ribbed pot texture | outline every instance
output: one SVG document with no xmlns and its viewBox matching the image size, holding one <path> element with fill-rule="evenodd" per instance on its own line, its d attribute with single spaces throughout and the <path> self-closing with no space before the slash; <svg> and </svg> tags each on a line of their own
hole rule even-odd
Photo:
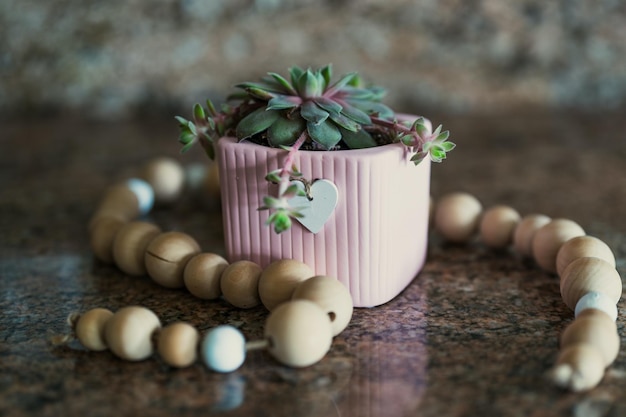
<svg viewBox="0 0 626 417">
<path fill-rule="evenodd" d="M 426 158 L 418 167 L 409 161 L 410 156 L 402 144 L 394 144 L 361 150 L 327 151 L 298 151 L 295 162 L 306 179 L 327 179 L 334 182 L 340 192 L 337 207 L 320 232 L 313 234 L 295 220 L 290 230 L 277 235 L 266 223 L 269 214 L 268 210 L 258 211 L 265 195 L 276 195 L 277 186 L 266 181 L 265 174 L 276 169 L 286 156 L 286 151 L 243 142 L 238 144 L 236 138 L 224 137 L 217 142 L 217 159 L 219 164 L 226 249 L 229 261 L 251 260 L 264 267 L 276 260 L 290 258 L 302 261 L 310 266 L 316 274 L 335 277 L 348 287 L 356 307 L 370 307 L 382 304 L 394 298 L 413 280 L 423 266 L 426 257 L 429 214 L 430 161 Z"/>
</svg>

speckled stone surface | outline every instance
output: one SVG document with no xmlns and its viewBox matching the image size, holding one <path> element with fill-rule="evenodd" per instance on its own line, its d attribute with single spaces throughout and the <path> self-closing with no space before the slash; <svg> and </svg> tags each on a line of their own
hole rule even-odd
<svg viewBox="0 0 626 417">
<path fill-rule="evenodd" d="M 611 416 L 626 416 L 626 356 L 623 349 L 598 388 L 587 393 L 571 394 L 552 387 L 543 377 L 557 356 L 558 335 L 574 317 L 559 297 L 558 280 L 510 253 L 495 253 L 475 242 L 467 247 L 443 245 L 434 237 L 423 273 L 398 297 L 382 307 L 357 310 L 348 329 L 336 338 L 329 354 L 317 365 L 298 371 L 279 365 L 264 352 L 253 352 L 240 370 L 228 375 L 210 373 L 199 363 L 182 370 L 172 370 L 155 358 L 137 363 L 122 362 L 107 352 L 89 353 L 74 342 L 64 347 L 53 347 L 45 341 L 52 335 L 64 332 L 66 315 L 98 306 L 116 309 L 133 303 L 152 308 L 165 323 L 186 319 L 203 330 L 222 323 L 236 324 L 251 339 L 261 337 L 265 310 L 239 311 L 222 302 L 201 301 L 184 292 L 162 289 L 145 277 L 133 278 L 94 260 L 88 246 L 86 223 L 106 184 L 133 174 L 151 157 L 170 154 L 186 163 L 204 161 L 200 152 L 179 157 L 175 124 L 165 120 L 122 124 L 95 124 L 72 119 L 5 123 L 0 128 L 0 416 L 222 415 L 229 416 Z M 476 194 L 486 206 L 498 203 L 511 204 L 523 214 L 534 212 L 573 219 L 614 248 L 619 273 L 626 274 L 626 122 L 621 115 L 535 114 L 433 117 L 434 123 L 443 122 L 459 146 L 444 164 L 433 167 L 433 195 L 461 189 Z M 220 214 L 210 202 L 201 209 L 203 199 L 188 195 L 170 210 L 158 209 L 150 217 L 165 229 L 186 231 L 196 237 L 205 249 L 223 253 Z M 617 327 L 625 343 L 624 316 L 619 316 Z M 624 301 L 618 307 L 623 315 Z"/>
</svg>

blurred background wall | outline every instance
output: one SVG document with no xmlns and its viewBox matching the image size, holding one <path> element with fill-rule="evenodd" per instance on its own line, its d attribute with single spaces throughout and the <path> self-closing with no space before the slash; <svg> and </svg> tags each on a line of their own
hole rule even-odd
<svg viewBox="0 0 626 417">
<path fill-rule="evenodd" d="M 332 62 L 336 74 L 355 70 L 374 83 L 389 88 L 388 102 L 403 111 L 489 112 L 532 107 L 613 110 L 626 105 L 626 2 L 618 0 L 466 0 L 383 0 L 106 0 L 0 0 L 0 114 L 8 117 L 79 112 L 85 116 L 106 119 L 151 114 L 188 114 L 191 104 L 209 97 L 221 101 L 235 81 L 254 80 L 268 71 L 284 72 L 292 64 L 317 67 Z"/>
</svg>

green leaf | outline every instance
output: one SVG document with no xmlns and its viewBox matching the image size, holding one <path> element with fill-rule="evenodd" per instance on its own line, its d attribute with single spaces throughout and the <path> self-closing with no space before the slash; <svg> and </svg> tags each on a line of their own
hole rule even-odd
<svg viewBox="0 0 626 417">
<path fill-rule="evenodd" d="M 207 99 L 206 102 L 207 105 L 207 109 L 210 115 L 214 117 L 215 116 L 217 115 L 217 111 L 213 103 L 210 99 Z"/>
<path fill-rule="evenodd" d="M 274 170 L 266 175 L 265 179 L 270 182 L 275 183 L 281 182 L 280 181 L 281 179 L 279 173 L 280 175 L 280 170 Z"/>
<path fill-rule="evenodd" d="M 356 122 L 349 118 L 339 113 L 330 113 L 330 118 L 334 123 L 343 128 L 349 131 L 356 132 L 362 127 Z"/>
<path fill-rule="evenodd" d="M 182 128 L 187 127 L 187 126 L 189 122 L 184 118 L 180 116 L 175 116 L 175 118 L 178 122 L 179 123 L 179 127 Z"/>
<path fill-rule="evenodd" d="M 332 65 L 330 64 L 321 69 L 320 72 L 324 80 L 324 88 L 321 90 L 325 90 L 329 85 L 332 78 Z"/>
<path fill-rule="evenodd" d="M 264 101 L 271 100 L 275 95 L 265 89 L 253 87 L 249 87 L 244 90 L 251 96 L 255 98 L 257 98 Z"/>
<path fill-rule="evenodd" d="M 195 142 L 194 142 L 187 143 L 187 144 L 181 148 L 180 152 L 181 154 L 186 153 L 189 149 L 195 145 Z"/>
<path fill-rule="evenodd" d="M 442 129 L 442 125 L 439 125 L 433 133 L 433 136 L 438 136 L 440 133 Z"/>
<path fill-rule="evenodd" d="M 356 132 L 352 132 L 348 130 L 340 128 L 341 133 L 343 142 L 351 149 L 359 149 L 373 147 L 377 146 L 376 142 L 368 132 L 362 129 Z"/>
<path fill-rule="evenodd" d="M 207 118 L 206 117 L 204 110 L 200 104 L 195 104 L 193 108 L 193 112 L 195 121 L 198 122 L 203 121 Z"/>
<path fill-rule="evenodd" d="M 296 66 L 289 68 L 289 72 L 292 86 L 296 86 L 298 85 L 298 81 L 304 71 L 304 70 L 297 66 Z"/>
<path fill-rule="evenodd" d="M 306 128 L 306 123 L 302 118 L 298 117 L 292 120 L 285 117 L 280 117 L 268 128 L 268 140 L 273 147 L 292 145 L 295 143 L 298 138 Z"/>
<path fill-rule="evenodd" d="M 370 115 L 376 114 L 381 118 L 389 119 L 393 119 L 395 116 L 394 112 L 387 106 L 381 103 L 373 102 L 365 100 L 356 100 L 350 99 L 349 103 L 357 108 Z"/>
<path fill-rule="evenodd" d="M 412 129 L 414 129 L 419 136 L 422 137 L 429 134 L 429 130 L 427 126 L 425 124 L 425 120 L 423 117 L 419 117 L 413 124 Z"/>
<path fill-rule="evenodd" d="M 340 133 L 339 128 L 329 121 L 324 121 L 324 122 L 317 124 L 310 122 L 307 125 L 307 130 L 312 139 L 317 143 L 326 149 L 329 149 L 337 145 L 337 143 L 341 140 L 342 136 L 341 131 Z"/>
<path fill-rule="evenodd" d="M 246 82 L 240 83 L 235 85 L 236 88 L 240 88 L 247 91 L 250 89 L 258 90 L 262 90 L 268 93 L 280 93 L 278 94 L 285 93 L 277 86 L 273 86 L 266 83 L 258 82 Z"/>
<path fill-rule="evenodd" d="M 414 142 L 413 137 L 412 135 L 404 135 L 400 137 L 400 141 L 406 146 L 413 146 Z"/>
<path fill-rule="evenodd" d="M 327 89 L 327 92 L 331 92 L 331 94 L 333 94 L 340 90 L 344 91 L 344 87 L 354 79 L 357 75 L 357 74 L 353 72 L 354 73 L 349 73 L 344 75 Z"/>
<path fill-rule="evenodd" d="M 318 97 L 312 100 L 315 103 L 320 107 L 330 113 L 338 113 L 342 111 L 342 106 L 338 103 L 331 99 L 323 97 Z"/>
<path fill-rule="evenodd" d="M 280 113 L 275 110 L 265 110 L 265 108 L 260 108 L 247 115 L 238 124 L 236 128 L 236 134 L 239 139 L 245 139 L 262 132 L 268 128 L 280 117 Z"/>
<path fill-rule="evenodd" d="M 449 152 L 455 148 L 456 146 L 456 144 L 452 142 L 447 141 L 440 144 L 440 145 L 445 152 Z"/>
<path fill-rule="evenodd" d="M 430 156 L 432 161 L 435 162 L 441 162 L 444 158 L 445 160 L 446 156 L 445 151 L 434 145 L 430 151 Z"/>
<path fill-rule="evenodd" d="M 307 101 L 302 104 L 300 113 L 303 118 L 308 121 L 315 124 L 319 124 L 325 121 L 329 117 L 329 113 L 317 106 L 313 101 Z"/>
<path fill-rule="evenodd" d="M 279 84 L 285 89 L 285 91 L 291 95 L 297 95 L 297 92 L 293 86 L 284 78 L 279 74 L 272 72 L 267 73 Z"/>
<path fill-rule="evenodd" d="M 196 139 L 196 135 L 188 131 L 182 131 L 179 136 L 179 142 L 185 145 L 189 144 L 189 143 L 194 141 Z"/>
<path fill-rule="evenodd" d="M 277 95 L 268 102 L 267 110 L 273 110 L 288 109 L 296 107 L 301 104 L 302 100 L 298 97 L 294 96 L 281 95 Z"/>
<path fill-rule="evenodd" d="M 320 92 L 318 80 L 316 76 L 309 70 L 303 73 L 298 81 L 297 88 L 301 96 L 309 98 L 319 96 Z"/>
<path fill-rule="evenodd" d="M 426 152 L 417 152 L 412 156 L 411 161 L 414 162 L 415 165 L 417 165 L 423 161 L 427 154 Z"/>
<path fill-rule="evenodd" d="M 372 123 L 370 117 L 366 113 L 359 109 L 347 103 L 344 104 L 341 112 L 346 116 L 355 121 L 363 125 L 368 125 Z"/>
<path fill-rule="evenodd" d="M 435 140 L 438 142 L 442 142 L 446 141 L 449 137 L 449 131 L 444 131 L 437 136 Z"/>
</svg>

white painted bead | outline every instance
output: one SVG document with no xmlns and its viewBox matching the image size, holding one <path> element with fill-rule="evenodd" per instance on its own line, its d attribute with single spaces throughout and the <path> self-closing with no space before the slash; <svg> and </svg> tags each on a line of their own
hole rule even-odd
<svg viewBox="0 0 626 417">
<path fill-rule="evenodd" d="M 137 178 L 133 178 L 128 180 L 126 184 L 132 192 L 136 195 L 138 202 L 139 214 L 144 215 L 150 212 L 154 204 L 154 192 L 150 184 L 143 180 Z"/>
<path fill-rule="evenodd" d="M 234 327 L 229 325 L 221 325 L 210 330 L 204 337 L 201 347 L 201 351 L 203 359 L 208 368 L 217 372 L 226 373 L 234 371 L 242 365 L 246 357 L 245 339 L 242 333 Z"/>
<path fill-rule="evenodd" d="M 586 294 L 577 302 L 575 309 L 575 317 L 578 317 L 580 313 L 588 309 L 596 309 L 601 311 L 608 315 L 614 321 L 616 321 L 618 313 L 617 307 L 614 301 L 606 294 L 594 291 Z"/>
</svg>

